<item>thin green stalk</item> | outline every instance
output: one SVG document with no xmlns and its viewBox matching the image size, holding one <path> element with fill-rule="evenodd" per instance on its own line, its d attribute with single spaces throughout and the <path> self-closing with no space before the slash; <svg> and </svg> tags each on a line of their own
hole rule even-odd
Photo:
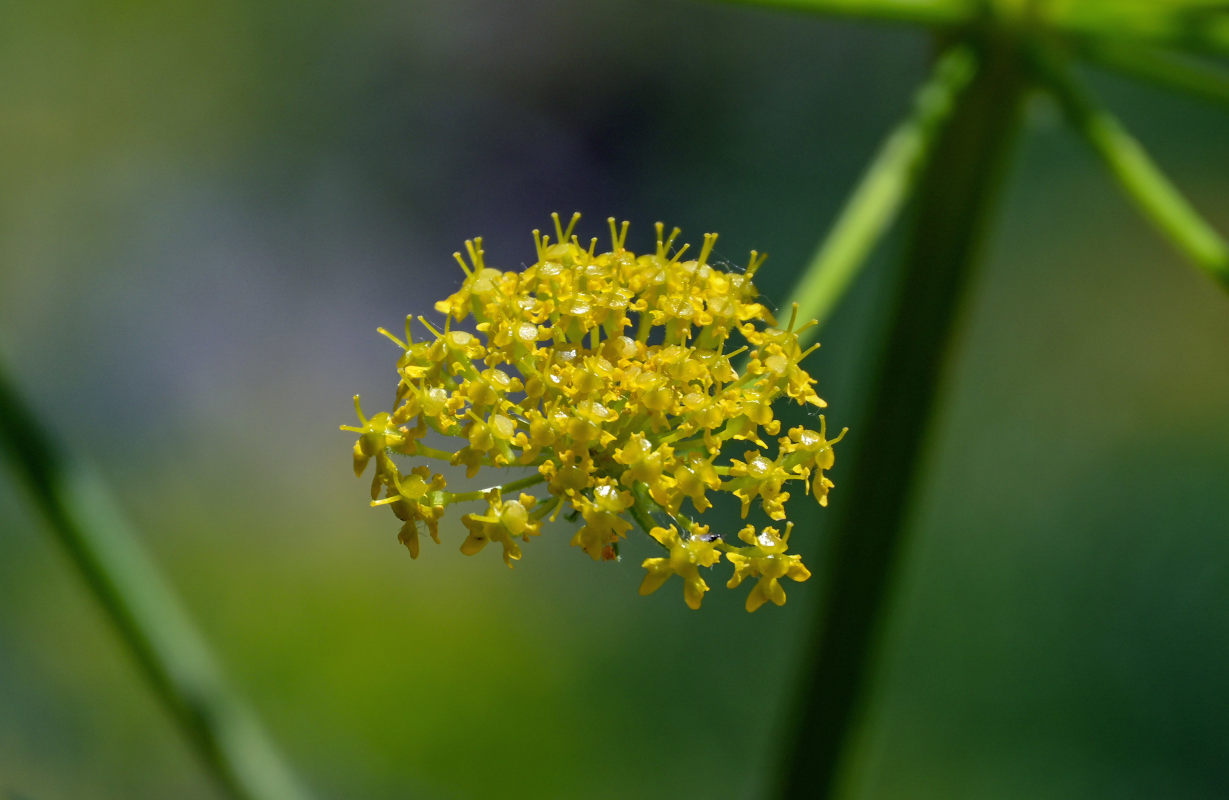
<svg viewBox="0 0 1229 800">
<path fill-rule="evenodd" d="M 1019 112 L 1027 78 L 1013 42 L 995 39 L 984 44 L 980 69 L 939 136 L 918 185 L 911 229 L 884 352 L 876 362 L 876 373 L 851 464 L 837 479 L 841 495 L 824 563 L 825 578 L 812 639 L 806 648 L 793 728 L 783 740 L 790 743 L 782 773 L 781 797 L 810 799 L 832 797 L 864 704 L 864 686 L 873 673 L 871 666 L 914 491 L 918 484 L 920 456 L 963 295 L 997 194 L 1005 159 L 1019 126 Z"/>
<path fill-rule="evenodd" d="M 304 800 L 308 797 L 259 724 L 255 715 L 225 682 L 208 647 L 96 477 L 66 455 L 61 443 L 53 441 L 0 369 L 0 449 L 31 494 L 40 511 L 119 632 L 122 641 L 220 783 L 236 797 L 245 800 Z"/>
<path fill-rule="evenodd" d="M 792 293 L 799 306 L 798 317 L 802 320 L 816 319 L 823 324 L 865 262 L 869 253 L 895 219 L 912 188 L 939 132 L 949 117 L 960 94 L 976 73 L 976 57 L 968 46 L 955 46 L 939 59 L 930 77 L 915 94 L 913 112 L 887 138 L 846 203 L 831 230 L 802 273 Z M 804 346 L 816 335 L 819 326 L 813 326 L 799 338 Z"/>
<path fill-rule="evenodd" d="M 637 492 L 634 503 L 629 507 L 629 511 L 634 520 L 645 534 L 650 534 L 655 525 L 649 514 L 645 501 L 648 495 L 642 492 Z"/>
<path fill-rule="evenodd" d="M 445 502 L 450 503 L 466 502 L 484 499 L 489 492 L 498 489 L 501 493 L 510 493 L 524 488 L 528 488 L 546 481 L 545 476 L 539 473 L 533 473 L 524 477 L 499 485 L 491 486 L 484 489 L 458 493 L 445 493 Z"/>
<path fill-rule="evenodd" d="M 1072 123 L 1100 157 L 1139 209 L 1177 249 L 1221 284 L 1229 289 L 1229 247 L 1213 227 L 1202 218 L 1154 163 L 1140 144 L 1108 111 L 1098 107 L 1057 60 L 1039 50 L 1035 55 L 1036 66 Z"/>
</svg>

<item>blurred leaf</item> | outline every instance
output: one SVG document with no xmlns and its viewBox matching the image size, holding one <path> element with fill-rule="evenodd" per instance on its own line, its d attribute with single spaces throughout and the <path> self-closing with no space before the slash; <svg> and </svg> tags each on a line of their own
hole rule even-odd
<svg viewBox="0 0 1229 800">
<path fill-rule="evenodd" d="M 1128 75 L 1152 82 L 1166 88 L 1187 93 L 1217 102 L 1229 104 L 1229 72 L 1201 59 L 1138 45 L 1128 46 L 1112 42 L 1090 41 L 1081 50 L 1081 54 L 1094 61 Z"/>
<path fill-rule="evenodd" d="M 1047 23 L 1069 32 L 1116 41 L 1141 40 L 1198 50 L 1229 54 L 1229 9 L 1223 0 L 1083 0 L 1079 2 L 1050 3 L 1044 12 Z"/>
<path fill-rule="evenodd" d="M 918 23 L 928 25 L 949 25 L 967 21 L 979 14 L 978 3 L 967 0 L 723 0 L 729 2 L 751 5 L 767 6 L 816 13 L 909 23 Z"/>
</svg>

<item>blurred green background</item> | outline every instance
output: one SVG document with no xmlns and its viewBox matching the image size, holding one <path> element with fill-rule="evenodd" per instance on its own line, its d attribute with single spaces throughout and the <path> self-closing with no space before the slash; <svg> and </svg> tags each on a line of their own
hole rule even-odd
<svg viewBox="0 0 1229 800">
<path fill-rule="evenodd" d="M 646 546 L 633 543 L 620 564 L 596 564 L 568 546 L 564 530 L 534 541 L 514 571 L 492 553 L 462 557 L 455 514 L 445 544 L 411 562 L 386 511 L 366 509 L 366 485 L 350 472 L 351 394 L 361 392 L 370 410 L 391 403 L 396 351 L 380 336 L 460 283 L 450 255 L 467 236 L 485 235 L 489 262 L 514 269 L 532 259 L 530 232 L 554 212 L 582 211 L 581 235 L 601 235 L 608 214 L 633 221 L 632 249 L 645 247 L 656 219 L 681 226 L 688 241 L 719 230 L 718 256 L 741 264 L 752 247 L 770 252 L 761 287 L 777 303 L 926 70 L 930 46 L 923 33 L 687 1 L 335 3 L 52 0 L 6 6 L 0 46 L 0 354 L 57 434 L 101 470 L 243 690 L 321 798 L 763 797 L 770 782 L 818 581 L 791 589 L 788 606 L 745 615 L 742 594 L 715 585 L 699 614 L 686 609 L 673 583 L 649 599 L 636 596 Z M 851 798 L 1219 797 L 1229 780 L 1229 300 L 1147 229 L 1049 103 L 1033 104 L 931 438 L 899 590 L 844 793 Z M 0 798 L 220 796 L 8 473 L 0 473 Z M 1221 231 L 1229 231 L 1229 113 L 1095 72 L 1086 76 Z M 813 366 L 833 424 L 854 426 L 896 242 L 891 240 L 826 331 Z M 799 498 L 797 543 L 814 567 L 822 552 L 824 516 Z"/>
</svg>

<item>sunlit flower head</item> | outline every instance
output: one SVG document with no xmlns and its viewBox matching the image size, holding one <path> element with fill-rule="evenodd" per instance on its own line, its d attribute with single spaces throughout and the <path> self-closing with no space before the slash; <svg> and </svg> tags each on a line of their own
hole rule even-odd
<svg viewBox="0 0 1229 800">
<path fill-rule="evenodd" d="M 360 424 L 342 428 L 360 435 L 352 454 L 358 475 L 373 462 L 372 505 L 388 505 L 403 523 L 400 539 L 417 559 L 421 524 L 438 543 L 440 518 L 455 502 L 486 501 L 487 511 L 461 517 L 468 534 L 459 547 L 470 556 L 496 541 L 508 566 L 522 557 L 521 546 L 549 520 L 574 527 L 570 542 L 597 561 L 617 561 L 620 544 L 636 525 L 668 554 L 646 560 L 641 593 L 651 593 L 676 574 L 683 578 L 686 604 L 697 609 L 708 586 L 699 573 L 726 557 L 735 568 L 734 587 L 745 577 L 761 577 L 746 607 L 785 602 L 778 578 L 807 579 L 799 555 L 785 555 L 786 537 L 767 539 L 769 528 L 747 548 L 727 544 L 719 531 L 696 520 L 721 492 L 739 499 L 743 518 L 756 509 L 771 520 L 785 521 L 791 481 L 826 505 L 834 453 L 821 415 L 818 431 L 796 426 L 783 437 L 773 404 L 779 400 L 820 409 L 825 406 L 802 362 L 818 345 L 803 349 L 796 313 L 780 328 L 751 281 L 764 259 L 754 252 L 745 270 L 710 263 L 716 234 L 706 235 L 696 258 L 658 223 L 656 251 L 638 256 L 625 247 L 629 224 L 609 220 L 611 250 L 598 253 L 596 239 L 583 247 L 573 233 L 579 214 L 565 228 L 555 214 L 555 239 L 534 231 L 537 261 L 520 271 L 487 267 L 481 239 L 466 242 L 466 255 L 453 254 L 465 277 L 457 292 L 434 305 L 443 321 L 416 318 L 425 333 L 416 341 L 408 317 L 404 340 L 380 329 L 402 351 L 396 363 L 398 383 L 393 410 L 366 417 L 355 401 Z M 433 459 L 464 467 L 468 478 L 490 470 L 515 474 L 482 491 L 451 492 L 444 477 L 424 464 Z M 442 448 L 426 441 L 430 432 L 454 444 Z M 535 486 L 543 496 L 513 493 Z"/>
</svg>

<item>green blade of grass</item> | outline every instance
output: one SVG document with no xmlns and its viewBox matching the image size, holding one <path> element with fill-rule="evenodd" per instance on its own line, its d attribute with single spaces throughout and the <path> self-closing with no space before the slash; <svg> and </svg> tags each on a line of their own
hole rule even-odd
<svg viewBox="0 0 1229 800">
<path fill-rule="evenodd" d="M 1072 123 L 1106 165 L 1121 186 L 1141 211 L 1170 242 L 1196 265 L 1229 290 L 1229 246 L 1211 225 L 1205 221 L 1152 160 L 1139 142 L 1106 110 L 1095 105 L 1090 97 L 1052 54 L 1038 52 L 1035 59 L 1040 74 Z"/>
<path fill-rule="evenodd" d="M 797 301 L 801 320 L 816 319 L 822 324 L 836 306 L 871 251 L 898 215 L 911 190 L 939 132 L 950 116 L 958 97 L 976 73 L 977 59 L 970 47 L 957 45 L 941 56 L 929 78 L 916 94 L 912 114 L 889 135 L 845 204 L 834 225 L 802 273 L 786 305 Z M 813 338 L 819 328 L 813 327 L 803 333 L 803 339 Z"/>
<path fill-rule="evenodd" d="M 102 607 L 114 623 L 122 641 L 210 769 L 232 796 L 246 800 L 306 800 L 307 796 L 250 710 L 223 678 L 206 643 L 95 475 L 64 454 L 61 443 L 53 441 L 0 369 L 0 457 L 6 457 Z"/>
</svg>

